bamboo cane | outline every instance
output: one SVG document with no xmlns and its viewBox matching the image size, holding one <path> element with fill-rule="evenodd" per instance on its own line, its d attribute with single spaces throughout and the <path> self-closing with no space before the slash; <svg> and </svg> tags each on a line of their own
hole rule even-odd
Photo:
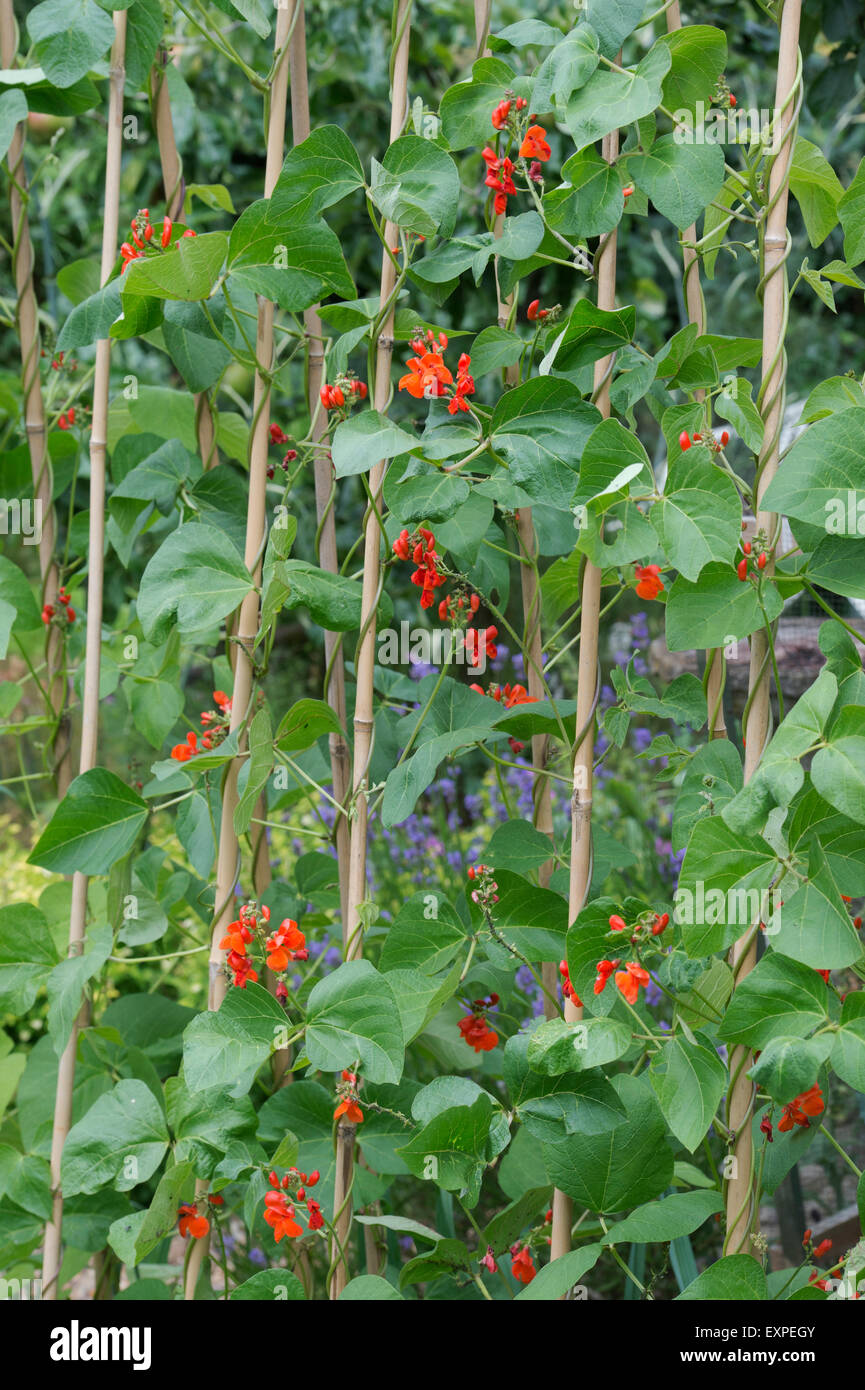
<svg viewBox="0 0 865 1390">
<path fill-rule="evenodd" d="M 576 721 L 576 745 L 571 806 L 571 852 L 569 894 L 569 922 L 573 924 L 584 905 L 590 888 L 592 869 L 592 845 L 591 832 L 595 713 L 599 691 L 599 619 L 602 574 L 600 570 L 587 560 L 584 568 L 582 585 Z M 615 229 L 603 241 L 596 256 L 597 307 L 608 312 L 615 308 L 617 233 Z M 551 1260 L 567 1253 L 571 1244 L 572 1200 L 557 1189 L 553 1199 Z M 609 386 L 614 358 L 610 356 L 594 364 L 594 399 L 602 416 L 608 419 L 610 412 Z M 602 154 L 607 163 L 613 164 L 618 156 L 619 132 L 614 131 L 603 139 Z M 566 998 L 563 1011 L 567 1021 L 579 1021 L 583 1011 Z"/>
<path fill-rule="evenodd" d="M 273 302 L 259 296 L 255 358 L 261 369 L 255 371 L 245 551 L 245 565 L 259 582 L 266 534 L 266 495 L 269 434 L 270 368 L 273 360 Z M 234 815 L 238 800 L 238 775 L 244 759 L 240 755 L 229 764 L 224 782 L 217 862 L 215 902 L 209 968 L 208 1009 L 217 1011 L 226 995 L 225 953 L 219 946 L 231 919 L 240 866 L 240 847 L 234 825 Z M 291 20 L 288 8 L 278 8 L 273 47 L 277 63 L 270 90 L 264 197 L 271 197 L 283 163 L 288 77 L 286 50 Z M 252 588 L 241 604 L 235 641 L 236 653 L 229 732 L 241 730 L 250 715 L 254 692 L 254 648 L 260 621 L 259 593 Z M 184 1287 L 185 1301 L 193 1300 L 207 1245 L 207 1237 L 196 1241 L 188 1258 Z M 207 1189 L 207 1183 L 200 1180 L 195 1189 L 199 1196 Z"/>
<path fill-rule="evenodd" d="M 173 221 L 179 217 L 183 209 L 185 186 L 181 161 L 176 142 L 170 98 L 166 74 L 168 55 L 165 49 L 161 48 L 150 72 L 150 94 L 151 112 L 159 151 L 167 214 Z M 215 424 L 210 394 L 206 391 L 195 395 L 195 426 L 200 456 L 204 470 L 212 469 L 219 461 L 215 433 Z"/>
<path fill-rule="evenodd" d="M 697 237 L 697 224 L 693 224 L 679 235 L 684 267 L 683 288 L 689 321 L 697 326 L 699 335 L 706 333 L 706 306 L 700 279 L 700 260 L 695 248 Z M 706 651 L 705 679 L 708 715 L 708 735 L 710 739 L 727 738 L 723 706 L 725 671 L 723 649 Z M 670 0 L 666 15 L 668 32 L 673 33 L 682 28 L 679 0 Z M 705 398 L 705 392 L 701 389 L 694 393 L 700 402 Z"/>
<path fill-rule="evenodd" d="M 359 958 L 362 952 L 360 909 L 366 894 L 367 804 L 368 769 L 372 750 L 373 720 L 373 688 L 376 628 L 375 619 L 381 581 L 381 500 L 386 464 L 380 460 L 371 470 L 369 484 L 372 501 L 366 512 L 361 619 L 361 640 L 356 666 L 356 692 L 352 781 L 353 816 L 350 837 L 348 905 L 343 924 L 343 950 L 346 961 Z M 337 1300 L 347 1281 L 346 1244 L 351 1225 L 351 1190 L 353 1179 L 353 1154 L 356 1126 L 341 1118 L 337 1130 L 337 1152 L 334 1204 L 334 1240 L 329 1295 Z M 400 0 L 396 10 L 396 45 L 393 57 L 390 139 L 393 143 L 403 128 L 407 106 L 411 0 Z M 381 327 L 376 348 L 376 366 L 373 399 L 375 410 L 384 411 L 390 401 L 395 309 L 392 305 Z M 379 301 L 383 307 L 391 297 L 397 280 L 394 264 L 387 250 L 383 251 Z M 393 244 L 399 228 L 387 221 L 384 232 L 385 248 Z"/>
<path fill-rule="evenodd" d="M 21 354 L 25 431 L 29 448 L 37 522 L 41 517 L 41 531 L 38 545 L 42 603 L 58 607 L 59 574 L 54 555 L 56 536 L 56 518 L 53 503 L 53 482 L 40 377 L 41 346 L 37 302 L 33 283 L 34 257 L 27 210 L 29 195 L 24 159 L 25 122 L 15 127 L 7 158 L 10 181 L 10 203 L 12 234 L 12 263 L 16 292 L 16 320 Z M 58 797 L 63 798 L 72 776 L 72 757 L 66 701 L 65 642 L 60 628 L 52 622 L 46 630 L 46 683 L 48 699 L 56 721 L 52 738 L 53 776 Z M 12 0 L 0 0 L 0 62 L 6 70 L 16 66 L 17 36 Z"/>
<path fill-rule="evenodd" d="M 93 409 L 90 445 L 90 486 L 89 557 L 84 688 L 79 773 L 84 773 L 96 766 L 102 631 L 105 513 L 105 473 L 111 342 L 106 337 L 97 342 L 93 391 Z M 87 1007 L 84 1003 L 60 1060 L 57 1083 L 51 1153 L 52 1217 L 46 1228 L 43 1262 L 43 1297 L 57 1300 L 60 1266 L 63 1199 L 60 1183 L 62 1151 L 71 1121 L 76 1051 L 79 1029 L 86 1019 Z M 110 89 L 101 265 L 101 284 L 106 283 L 116 260 L 118 236 L 127 11 L 114 11 L 115 37 L 110 56 Z M 85 931 L 88 878 L 78 871 L 73 875 L 68 954 L 72 957 L 82 954 Z"/>
<path fill-rule="evenodd" d="M 335 521 L 335 482 L 333 466 L 327 448 L 329 443 L 326 416 L 321 408 L 319 394 L 323 379 L 324 362 L 322 326 L 316 307 L 311 307 L 304 312 L 307 353 L 308 398 L 313 441 L 321 447 L 315 453 L 314 476 L 318 532 L 318 562 L 324 570 L 336 575 L 339 569 Z M 298 145 L 308 138 L 311 130 L 305 30 L 305 8 L 303 0 L 295 0 L 296 18 L 293 23 L 289 52 L 293 144 Z M 346 724 L 345 672 L 341 635 L 326 630 L 324 635 L 326 668 L 325 696 L 343 729 Z M 329 748 L 334 800 L 344 807 L 347 803 L 351 781 L 350 755 L 347 742 L 341 733 L 330 733 Z M 346 922 L 348 913 L 348 876 L 350 838 L 347 814 L 338 817 L 335 829 L 335 843 L 337 851 L 342 922 Z"/>
<path fill-rule="evenodd" d="M 773 547 L 780 529 L 779 517 L 761 507 L 761 499 L 778 468 L 785 396 L 786 370 L 785 338 L 788 313 L 786 262 L 791 246 L 787 225 L 789 174 L 802 95 L 799 38 L 801 0 L 784 0 L 780 18 L 779 51 L 775 101 L 775 121 L 762 249 L 763 336 L 762 381 L 757 401 L 764 423 L 764 437 L 757 468 L 755 487 L 756 528 L 766 533 Z M 753 1160 L 751 1125 L 755 1087 L 746 1074 L 752 1059 L 748 1048 L 736 1047 L 730 1055 L 730 1084 L 727 1100 L 727 1124 L 731 1133 L 733 1166 L 726 1193 L 727 1229 L 723 1253 L 753 1253 L 749 1244 L 760 1195 L 752 1190 Z M 745 783 L 754 775 L 771 732 L 768 637 L 762 629 L 752 635 L 747 713 L 743 735 L 745 742 Z M 756 965 L 757 928 L 756 924 L 731 949 L 730 960 L 737 986 Z M 766 574 L 775 572 L 771 550 Z"/>
</svg>

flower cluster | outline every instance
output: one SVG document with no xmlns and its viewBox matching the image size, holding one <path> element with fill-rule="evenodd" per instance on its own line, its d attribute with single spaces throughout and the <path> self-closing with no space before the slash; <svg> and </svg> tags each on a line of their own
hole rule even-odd
<svg viewBox="0 0 865 1390">
<path fill-rule="evenodd" d="M 306 1195 L 305 1188 L 314 1186 L 319 1181 L 320 1175 L 318 1171 L 306 1175 L 293 1166 L 280 1180 L 274 1170 L 268 1175 L 271 1188 L 264 1196 L 264 1220 L 272 1229 L 277 1243 L 284 1237 L 291 1239 L 303 1234 L 303 1229 L 295 1219 L 296 1211 L 295 1202 L 306 1203 L 308 1215 L 308 1228 L 313 1231 L 324 1227 L 324 1221 L 319 1203 Z"/>
<path fill-rule="evenodd" d="M 76 612 L 71 606 L 69 595 L 65 588 L 61 587 L 58 592 L 58 602 L 63 615 L 62 618 L 55 605 L 48 603 L 44 605 L 41 614 L 42 621 L 47 627 L 54 621 L 70 626 L 76 621 Z"/>
<path fill-rule="evenodd" d="M 252 944 L 259 926 L 269 922 L 271 912 L 267 906 L 256 908 L 255 903 L 246 903 L 241 908 L 237 920 L 229 924 L 226 934 L 219 943 L 220 949 L 228 951 L 227 966 L 234 974 L 234 986 L 244 989 L 248 980 L 258 981 L 259 977 L 247 952 L 247 947 Z"/>
<path fill-rule="evenodd" d="M 193 730 L 187 734 L 186 741 L 173 747 L 170 755 L 175 761 L 186 762 L 200 752 L 212 750 L 222 742 L 228 733 L 232 701 L 225 692 L 218 690 L 213 692 L 213 700 L 218 709 L 203 711 L 200 718 L 204 731 L 199 744 L 199 737 Z"/>
<path fill-rule="evenodd" d="M 429 399 L 448 395 L 447 387 L 453 387 L 448 408 L 448 413 L 468 412 L 470 408 L 467 399 L 475 390 L 474 380 L 469 371 L 471 360 L 469 354 L 461 354 L 457 366 L 457 376 L 455 384 L 453 374 L 444 362 L 443 355 L 448 343 L 447 336 L 440 332 L 437 339 L 432 329 L 427 329 L 425 337 L 420 328 L 409 344 L 415 355 L 407 360 L 408 372 L 399 379 L 398 388 L 418 399 Z"/>
<path fill-rule="evenodd" d="M 442 561 L 435 548 L 435 536 L 430 530 L 421 527 L 418 532 L 410 535 L 407 528 L 403 528 L 393 545 L 393 553 L 401 560 L 411 560 L 416 567 L 411 576 L 411 582 L 421 588 L 420 606 L 423 610 L 433 606 L 435 589 L 447 582 L 447 576 L 439 570 Z"/>
<path fill-rule="evenodd" d="M 525 686 L 519 683 L 506 683 L 503 687 L 497 684 L 491 685 L 485 692 L 481 686 L 475 683 L 470 688 L 481 694 L 485 694 L 502 704 L 507 710 L 522 704 L 537 702 L 535 697 L 530 696 Z"/>
<path fill-rule="evenodd" d="M 465 645 L 472 666 L 480 665 L 481 658 L 481 646 L 485 649 L 487 659 L 495 660 L 498 654 L 498 648 L 495 640 L 498 635 L 498 630 L 494 625 L 480 629 L 468 628 L 465 635 Z"/>
<path fill-rule="evenodd" d="M 768 553 L 762 533 L 757 536 L 755 543 L 744 539 L 741 544 L 743 553 L 736 565 L 736 570 L 739 581 L 746 582 L 750 574 L 754 575 L 753 566 L 760 572 L 764 570 L 768 561 Z"/>
<path fill-rule="evenodd" d="M 122 259 L 121 274 L 125 272 L 128 264 L 137 259 L 145 258 L 147 250 L 156 250 L 153 240 L 155 232 L 150 220 L 149 209 L 140 209 L 130 224 L 132 244 L 125 242 L 120 246 Z M 160 252 L 166 251 L 172 244 L 173 224 L 171 217 L 164 216 L 160 237 Z M 181 234 L 181 239 L 195 237 L 196 233 L 191 229 L 186 228 Z"/>
<path fill-rule="evenodd" d="M 277 423 L 271 423 L 269 427 L 269 435 L 271 445 L 283 446 L 292 443 L 291 437 L 287 435 Z M 295 448 L 291 447 L 286 450 L 281 461 L 281 466 L 284 473 L 288 473 L 290 463 L 297 459 L 298 454 Z M 273 479 L 275 474 L 275 466 L 269 463 L 266 469 L 267 479 Z"/>
<path fill-rule="evenodd" d="M 493 149 L 487 145 L 482 152 L 487 171 L 484 182 L 486 186 L 494 190 L 494 210 L 497 215 L 506 214 L 508 197 L 517 195 L 517 189 L 513 180 L 514 166 L 509 157 L 499 158 Z"/>
<path fill-rule="evenodd" d="M 550 158 L 551 152 L 543 127 L 533 123 L 535 116 L 529 116 L 529 127 L 523 131 L 521 114 L 527 106 L 527 99 L 506 94 L 495 106 L 491 115 L 491 124 L 497 133 L 505 132 L 509 147 L 511 139 L 519 141 L 519 158 L 530 161 L 529 168 L 525 171 L 527 178 L 535 182 L 543 182 L 541 164 Z M 486 171 L 484 184 L 494 192 L 493 207 L 496 215 L 501 216 L 507 212 L 508 199 L 519 193 L 513 178 L 516 168 L 509 155 L 487 145 L 482 151 Z"/>
<path fill-rule="evenodd" d="M 363 1123 L 364 1116 L 359 1104 L 358 1095 L 358 1078 L 355 1072 L 348 1070 L 343 1070 L 341 1074 L 341 1081 L 337 1085 L 337 1091 L 340 1101 L 334 1112 L 334 1119 L 338 1119 L 344 1115 L 347 1120 L 355 1124 Z"/>
<path fill-rule="evenodd" d="M 487 997 L 472 1001 L 471 1007 L 472 1011 L 459 1020 L 458 1027 L 463 1040 L 477 1053 L 491 1051 L 498 1045 L 498 1035 L 489 1026 L 486 1014 L 487 1009 L 494 1007 L 499 1003 L 499 994 L 493 993 Z"/>
<path fill-rule="evenodd" d="M 795 1126 L 810 1128 L 810 1117 L 821 1114 L 825 1108 L 825 1104 L 820 1086 L 815 1082 L 808 1090 L 795 1097 L 793 1101 L 783 1107 L 782 1119 L 778 1122 L 779 1132 L 788 1132 Z"/>
<path fill-rule="evenodd" d="M 305 961 L 309 959 L 309 954 L 304 933 L 300 931 L 297 922 L 287 917 L 281 923 L 278 929 L 267 938 L 265 948 L 267 953 L 266 964 L 271 971 L 278 974 L 284 972 L 291 961 Z"/>
<path fill-rule="evenodd" d="M 492 869 L 483 863 L 468 867 L 467 876 L 470 881 L 479 885 L 470 892 L 471 900 L 480 907 L 487 907 L 499 901 L 496 891 L 498 884 L 492 880 Z"/>
<path fill-rule="evenodd" d="M 684 452 L 690 449 L 693 444 L 702 444 L 717 454 L 729 444 L 730 434 L 726 429 L 721 431 L 717 439 L 711 432 L 705 434 L 697 432 L 690 434 L 685 429 L 680 433 L 678 441 L 680 449 Z"/>
<path fill-rule="evenodd" d="M 321 388 L 319 394 L 321 403 L 325 410 L 344 409 L 348 400 L 349 409 L 354 401 L 367 399 L 368 389 L 367 384 L 356 379 L 350 373 L 338 378 L 334 385 L 325 383 Z"/>
<path fill-rule="evenodd" d="M 75 424 L 76 414 L 75 407 L 70 407 L 67 411 L 60 414 L 57 421 L 58 427 L 62 430 L 66 430 Z"/>
</svg>

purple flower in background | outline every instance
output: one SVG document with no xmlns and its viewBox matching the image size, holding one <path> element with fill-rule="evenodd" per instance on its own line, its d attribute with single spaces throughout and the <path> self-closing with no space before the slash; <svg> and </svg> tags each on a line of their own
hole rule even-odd
<svg viewBox="0 0 865 1390">
<path fill-rule="evenodd" d="M 248 1258 L 251 1263 L 262 1267 L 266 1267 L 268 1262 L 266 1256 L 262 1250 L 257 1247 L 252 1247 L 248 1253 Z"/>
<path fill-rule="evenodd" d="M 657 983 L 654 975 L 651 975 L 649 983 L 645 988 L 645 1002 L 647 1006 L 654 1007 L 662 1001 L 663 997 L 663 992 Z"/>
</svg>

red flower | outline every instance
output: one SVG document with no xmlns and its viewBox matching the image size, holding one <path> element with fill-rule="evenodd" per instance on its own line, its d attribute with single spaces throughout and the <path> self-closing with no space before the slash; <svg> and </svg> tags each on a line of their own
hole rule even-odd
<svg viewBox="0 0 865 1390">
<path fill-rule="evenodd" d="M 171 757 L 176 760 L 182 762 L 187 761 L 198 753 L 197 736 L 194 731 L 190 731 L 187 735 L 186 743 L 176 745 L 171 751 Z"/>
<path fill-rule="evenodd" d="M 308 1226 L 310 1230 L 317 1230 L 324 1226 L 324 1219 L 321 1213 L 320 1205 L 313 1199 L 309 1198 L 307 1201 L 307 1208 L 309 1215 Z"/>
<path fill-rule="evenodd" d="M 559 967 L 559 971 L 563 978 L 562 985 L 563 993 L 566 999 L 570 999 L 576 1007 L 582 1007 L 582 1002 L 576 992 L 570 980 L 568 966 L 566 960 L 561 960 Z"/>
<path fill-rule="evenodd" d="M 615 975 L 616 984 L 626 1000 L 632 1005 L 636 1004 L 640 985 L 645 986 L 649 983 L 650 977 L 647 971 L 636 962 L 628 962 L 624 971 L 617 971 Z"/>
<path fill-rule="evenodd" d="M 791 1102 L 784 1106 L 782 1117 L 778 1124 L 779 1131 L 787 1132 L 793 1129 L 794 1125 L 802 1127 L 810 1127 L 809 1116 L 816 1116 L 824 1111 L 825 1105 L 820 1086 L 816 1082 L 812 1087 L 798 1096 Z"/>
<path fill-rule="evenodd" d="M 497 1272 L 497 1264 L 494 1255 L 492 1246 L 488 1246 L 485 1255 L 481 1258 L 480 1263 L 482 1267 L 486 1268 L 489 1272 L 493 1273 Z"/>
<path fill-rule="evenodd" d="M 546 133 L 544 128 L 538 125 L 530 125 L 519 151 L 520 156 L 542 162 L 548 160 L 551 155 L 551 150 L 546 138 Z"/>
<path fill-rule="evenodd" d="M 264 1199 L 265 1205 L 264 1220 L 273 1230 L 277 1244 L 283 1237 L 294 1238 L 303 1234 L 302 1227 L 294 1220 L 295 1210 L 293 1206 L 289 1204 L 284 1194 L 276 1191 L 266 1192 Z"/>
<path fill-rule="evenodd" d="M 516 1280 L 526 1285 L 532 1281 L 537 1273 L 529 1246 L 525 1246 L 512 1258 L 511 1273 Z"/>
<path fill-rule="evenodd" d="M 202 1238 L 209 1232 L 209 1223 L 206 1217 L 199 1214 L 196 1204 L 184 1203 L 178 1209 L 179 1220 L 178 1225 L 181 1236 L 186 1239 L 190 1235 L 196 1239 Z"/>
<path fill-rule="evenodd" d="M 284 444 L 288 442 L 288 437 L 278 424 L 272 423 L 269 428 L 270 440 L 271 444 Z"/>
<path fill-rule="evenodd" d="M 769 1143 L 773 1142 L 773 1127 L 772 1123 L 767 1116 L 764 1116 L 760 1123 L 759 1129 L 764 1135 Z"/>
<path fill-rule="evenodd" d="M 172 229 L 172 221 L 167 215 L 163 221 L 163 228 L 161 238 L 161 245 L 164 250 L 170 241 Z"/>
<path fill-rule="evenodd" d="M 399 380 L 398 390 L 406 389 L 413 397 L 420 399 L 444 394 L 443 386 L 453 383 L 453 375 L 445 365 L 440 352 L 428 351 L 421 355 L 409 359 L 406 364 L 411 370 Z"/>
<path fill-rule="evenodd" d="M 502 99 L 494 109 L 491 117 L 492 125 L 496 130 L 500 130 L 506 122 L 511 108 L 512 102 L 507 99 Z"/>
<path fill-rule="evenodd" d="M 293 957 L 293 953 L 304 948 L 306 940 L 305 935 L 300 931 L 294 919 L 285 918 L 277 930 L 266 940 L 267 966 L 276 973 L 284 971 Z"/>
<path fill-rule="evenodd" d="M 459 1020 L 458 1026 L 464 1041 L 477 1053 L 491 1051 L 498 1045 L 498 1035 L 489 1028 L 486 1017 L 483 1013 L 471 1013 Z"/>
<path fill-rule="evenodd" d="M 620 964 L 619 960 L 612 961 L 604 959 L 597 963 L 596 967 L 597 973 L 597 977 L 594 983 L 593 990 L 596 995 L 600 994 L 604 989 L 610 977 Z"/>
<path fill-rule="evenodd" d="M 335 1120 L 344 1114 L 349 1121 L 356 1124 L 362 1123 L 364 1119 L 364 1115 L 356 1100 L 348 1098 L 342 1101 L 337 1107 L 334 1112 Z"/>
<path fill-rule="evenodd" d="M 636 592 L 639 597 L 649 600 L 655 599 L 665 586 L 660 577 L 660 569 L 659 565 L 640 566 L 635 564 Z"/>
</svg>

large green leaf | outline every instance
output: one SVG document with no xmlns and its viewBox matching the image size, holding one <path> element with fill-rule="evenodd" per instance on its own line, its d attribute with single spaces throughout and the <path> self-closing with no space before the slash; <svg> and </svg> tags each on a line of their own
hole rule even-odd
<svg viewBox="0 0 865 1390">
<path fill-rule="evenodd" d="M 146 1181 L 158 1169 L 168 1147 L 169 1138 L 162 1109 L 150 1089 L 142 1080 L 129 1079 L 118 1082 L 110 1092 L 97 1099 L 80 1121 L 70 1130 L 63 1149 L 61 1179 L 64 1197 L 81 1193 L 93 1193 L 110 1183 L 119 1191 L 128 1191 Z"/>
<path fill-rule="evenodd" d="M 58 873 L 104 874 L 132 848 L 147 814 L 146 802 L 111 770 L 97 767 L 75 778 L 30 855 L 27 861 Z"/>
<path fill-rule="evenodd" d="M 805 1036 L 828 1020 L 828 988 L 816 971 L 773 950 L 766 955 L 749 974 L 742 979 L 734 993 L 725 1017 L 719 1028 L 719 1034 L 726 1042 L 747 1044 L 760 1050 L 777 1036 Z"/>
<path fill-rule="evenodd" d="M 735 640 L 743 639 L 765 624 L 754 583 L 739 581 L 731 558 L 730 564 L 714 561 L 704 567 L 697 581 L 691 581 L 681 574 L 673 584 L 666 607 L 666 640 L 670 651 L 684 651 L 702 647 L 709 649 L 724 646 Z M 763 582 L 763 602 L 769 622 L 773 622 L 780 614 L 783 603 L 775 584 Z"/>
<path fill-rule="evenodd" d="M 734 482 L 711 463 L 699 458 L 691 461 L 691 453 L 684 455 L 670 467 L 663 496 L 651 509 L 650 518 L 669 562 L 689 581 L 696 581 L 705 565 L 712 561 L 727 562 L 735 553 L 740 534 L 741 506 Z"/>
<path fill-rule="evenodd" d="M 599 69 L 571 99 L 566 107 L 565 122 L 579 151 L 592 144 L 620 126 L 627 125 L 653 113 L 662 100 L 662 84 L 671 66 L 671 54 L 665 46 L 656 44 L 635 68 L 624 72 Z"/>
<path fill-rule="evenodd" d="M 127 298 L 146 297 L 184 301 L 194 301 L 206 299 L 210 296 L 224 262 L 229 239 L 224 232 L 214 232 L 190 238 L 181 237 L 161 255 L 140 258 L 132 262 L 123 277 L 122 300 L 125 308 Z"/>
<path fill-rule="evenodd" d="M 402 1073 L 404 1056 L 403 1033 L 398 1006 L 386 975 L 380 974 L 368 961 L 351 961 L 345 963 L 315 986 L 308 999 L 305 1050 L 311 1065 L 322 1070 L 334 1071 L 360 1061 L 364 1076 L 372 1082 L 397 1083 Z"/>
<path fill-rule="evenodd" d="M 683 232 L 692 225 L 708 203 L 716 197 L 724 181 L 724 153 L 720 143 L 680 143 L 674 134 L 666 134 L 656 140 L 647 154 L 630 156 L 628 167 L 639 188 L 646 192 L 657 210 Z"/>
<path fill-rule="evenodd" d="M 138 597 L 138 615 L 147 639 L 157 644 L 168 637 L 175 622 L 182 632 L 194 632 L 213 626 L 239 606 L 254 582 L 240 556 L 225 535 L 212 526 L 198 522 L 181 526 L 169 535 L 145 568 Z"/>
<path fill-rule="evenodd" d="M 277 222 L 288 220 L 307 221 L 364 184 L 363 168 L 354 146 L 346 133 L 336 125 L 326 125 L 316 130 L 288 154 L 270 201 L 268 219 Z"/>
<path fill-rule="evenodd" d="M 60 958 L 46 918 L 40 910 L 26 902 L 0 907 L 0 1006 L 6 1012 L 20 1016 L 26 1014 Z"/>
<path fill-rule="evenodd" d="M 93 0 L 45 0 L 31 8 L 27 17 L 27 30 L 34 44 L 33 58 L 41 67 L 47 79 L 56 87 L 67 88 L 85 76 L 103 57 L 114 41 L 114 26 L 109 15 Z"/>
<path fill-rule="evenodd" d="M 231 987 L 218 1011 L 203 1011 L 187 1026 L 183 1039 L 184 1076 L 189 1092 L 197 1092 L 216 1087 L 230 1087 L 235 1095 L 243 1094 L 250 1086 L 258 1069 L 278 1045 L 286 1027 L 285 1013 L 270 993 L 260 985 L 249 983 L 243 988 Z"/>
<path fill-rule="evenodd" d="M 710 1041 L 698 1034 L 699 1041 L 691 1041 L 685 1037 L 676 1037 L 667 1042 L 652 1059 L 650 1080 L 661 1110 L 670 1129 L 688 1151 L 693 1153 L 708 1131 L 726 1089 L 727 1081 L 726 1069 Z"/>
<path fill-rule="evenodd" d="M 428 236 L 439 233 L 446 238 L 453 232 L 460 191 L 459 173 L 451 157 L 434 142 L 413 134 L 404 134 L 390 145 L 381 164 L 373 158 L 370 183 L 370 196 L 380 211 L 402 230 Z"/>
</svg>

